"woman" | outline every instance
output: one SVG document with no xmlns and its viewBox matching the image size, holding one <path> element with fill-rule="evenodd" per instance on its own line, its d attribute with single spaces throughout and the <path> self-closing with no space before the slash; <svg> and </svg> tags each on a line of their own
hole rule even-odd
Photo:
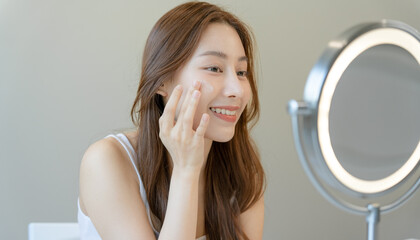
<svg viewBox="0 0 420 240">
<path fill-rule="evenodd" d="M 168 12 L 154 26 L 145 45 L 140 83 L 132 110 L 132 117 L 137 127 L 137 131 L 124 134 L 111 135 L 91 145 L 83 157 L 80 172 L 79 221 L 82 239 L 210 239 L 262 239 L 264 211 L 263 195 L 264 189 L 264 174 L 256 149 L 249 136 L 248 123 L 259 116 L 259 104 L 254 74 L 252 37 L 244 24 L 233 15 L 209 3 L 191 2 L 180 5 Z"/>
</svg>

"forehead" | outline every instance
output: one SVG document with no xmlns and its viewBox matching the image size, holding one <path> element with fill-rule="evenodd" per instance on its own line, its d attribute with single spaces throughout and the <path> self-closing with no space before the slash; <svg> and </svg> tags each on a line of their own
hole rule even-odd
<svg viewBox="0 0 420 240">
<path fill-rule="evenodd" d="M 235 29 L 231 26 L 225 23 L 211 23 L 204 31 L 201 37 L 197 48 L 193 55 L 195 57 L 200 55 L 205 52 L 212 51 L 225 53 L 228 58 L 237 59 L 245 56 L 245 52 L 240 38 L 238 34 Z"/>
</svg>

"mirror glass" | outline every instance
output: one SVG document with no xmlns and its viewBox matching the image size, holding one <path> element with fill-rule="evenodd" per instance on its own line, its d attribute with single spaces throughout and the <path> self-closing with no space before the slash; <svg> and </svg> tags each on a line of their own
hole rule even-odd
<svg viewBox="0 0 420 240">
<path fill-rule="evenodd" d="M 408 159 L 420 141 L 420 65 L 411 54 L 404 49 L 394 45 L 383 44 L 369 48 L 358 56 L 346 69 L 339 81 L 332 99 L 329 115 L 329 129 L 333 150 L 344 169 L 355 177 L 365 180 L 378 180 L 386 177 L 398 170 Z"/>
</svg>

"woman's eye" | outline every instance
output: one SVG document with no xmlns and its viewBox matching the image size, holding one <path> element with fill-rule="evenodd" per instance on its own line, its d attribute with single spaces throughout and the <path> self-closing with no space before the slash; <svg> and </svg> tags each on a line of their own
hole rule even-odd
<svg viewBox="0 0 420 240">
<path fill-rule="evenodd" d="M 247 71 L 240 71 L 236 73 L 238 74 L 237 75 L 241 77 L 247 77 L 248 73 Z"/>
<path fill-rule="evenodd" d="M 222 72 L 222 70 L 218 67 L 212 66 L 214 67 L 208 67 L 207 70 L 214 72 Z"/>
</svg>

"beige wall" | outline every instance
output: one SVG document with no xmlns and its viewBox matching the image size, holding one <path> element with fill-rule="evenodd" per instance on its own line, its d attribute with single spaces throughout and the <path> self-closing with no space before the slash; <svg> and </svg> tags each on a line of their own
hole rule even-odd
<svg viewBox="0 0 420 240">
<path fill-rule="evenodd" d="M 55 0 L 0 0 L 0 200 L 0 239 L 26 239 L 28 222 L 76 221 L 78 188 L 78 168 L 83 153 L 89 144 L 112 131 L 130 127 L 129 111 L 136 90 L 142 49 L 146 38 L 153 24 L 161 15 L 182 1 L 141 1 L 125 0 L 121 1 L 77 0 L 73 1 Z M 260 88 L 262 111 L 260 122 L 253 132 L 260 149 L 268 180 L 266 198 L 265 239 L 364 239 L 366 231 L 364 217 L 351 215 L 332 206 L 315 190 L 302 170 L 294 148 L 289 117 L 285 110 L 286 102 L 292 98 L 301 99 L 308 72 L 321 54 L 328 41 L 349 27 L 361 22 L 387 18 L 401 20 L 420 30 L 420 2 L 416 0 L 371 0 L 336 1 L 332 0 L 308 1 L 273 1 L 228 0 L 219 2 L 228 9 L 240 16 L 253 28 L 258 41 L 260 60 Z M 398 211 L 382 216 L 379 228 L 380 239 L 403 239 L 411 237 L 420 238 L 420 192 Z"/>
</svg>

